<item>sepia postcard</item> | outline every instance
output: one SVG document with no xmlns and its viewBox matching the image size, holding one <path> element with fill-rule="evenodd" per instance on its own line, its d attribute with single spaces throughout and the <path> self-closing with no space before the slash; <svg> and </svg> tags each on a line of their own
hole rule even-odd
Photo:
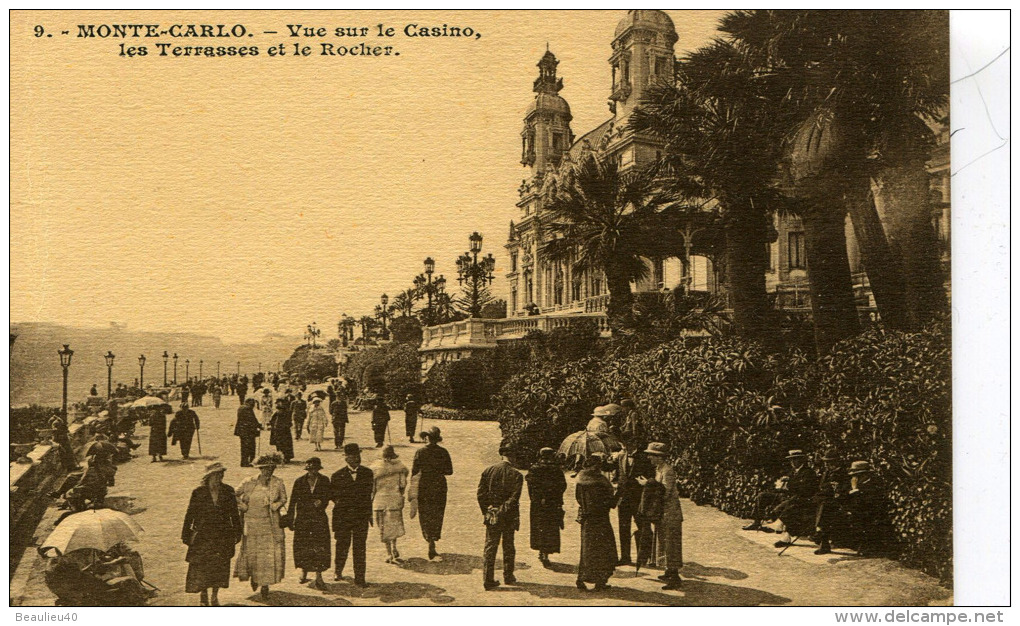
<svg viewBox="0 0 1020 626">
<path fill-rule="evenodd" d="M 10 16 L 10 602 L 24 621 L 56 620 L 69 607 L 195 607 L 186 619 L 205 606 L 321 607 L 422 606 L 932 607 L 828 614 L 837 621 L 940 621 L 973 583 L 953 557 L 962 551 L 959 464 L 972 458 L 953 422 L 954 354 L 961 276 L 954 276 L 953 176 L 1007 143 L 986 102 L 989 153 L 956 153 L 957 93 L 1008 73 L 1008 53 L 951 71 L 950 13 L 942 10 L 634 10 L 594 11 L 11 11 Z M 990 612 L 953 621 L 1002 621 Z M 988 227 L 1008 230 L 1008 211 Z"/>
</svg>

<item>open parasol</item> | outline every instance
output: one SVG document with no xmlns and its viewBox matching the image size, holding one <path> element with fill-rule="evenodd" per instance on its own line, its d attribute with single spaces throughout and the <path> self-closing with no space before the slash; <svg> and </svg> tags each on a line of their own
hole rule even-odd
<svg viewBox="0 0 1020 626">
<path fill-rule="evenodd" d="M 64 519 L 43 543 L 40 549 L 53 548 L 64 554 L 81 549 L 92 549 L 104 551 L 119 543 L 138 540 L 138 533 L 142 532 L 141 526 L 125 513 L 112 509 L 93 509 L 70 515 Z"/>
<path fill-rule="evenodd" d="M 311 392 L 307 396 L 309 400 L 315 397 L 319 397 L 321 399 L 325 399 L 328 395 L 325 391 L 320 389 L 321 390 L 315 390 Z"/>
<path fill-rule="evenodd" d="M 130 407 L 135 408 L 144 408 L 163 405 L 167 404 L 164 400 L 157 396 L 146 395 L 131 403 Z"/>
<path fill-rule="evenodd" d="M 564 455 L 568 458 L 579 456 L 585 458 L 594 453 L 608 454 L 615 448 L 619 448 L 619 442 L 611 435 L 607 433 L 582 430 L 567 436 L 560 445 L 558 454 Z"/>
</svg>

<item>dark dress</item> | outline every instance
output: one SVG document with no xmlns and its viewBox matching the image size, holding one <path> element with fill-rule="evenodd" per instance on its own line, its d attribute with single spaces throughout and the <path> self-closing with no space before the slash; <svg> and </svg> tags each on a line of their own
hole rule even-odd
<svg viewBox="0 0 1020 626">
<path fill-rule="evenodd" d="M 605 583 L 613 574 L 617 560 L 617 548 L 613 529 L 610 522 L 609 512 L 615 505 L 614 491 L 610 482 L 596 469 L 586 469 L 578 474 L 576 489 L 576 498 L 579 504 L 578 521 L 581 525 L 581 552 L 578 570 L 578 580 L 590 583 Z"/>
<path fill-rule="evenodd" d="M 170 405 L 158 405 L 150 409 L 149 422 L 150 429 L 149 438 L 149 447 L 148 452 L 150 456 L 167 455 L 167 426 L 166 415 L 172 412 Z"/>
<path fill-rule="evenodd" d="M 283 409 L 277 409 L 272 416 L 270 424 L 271 429 L 270 444 L 276 447 L 279 452 L 283 455 L 286 462 L 289 462 L 294 456 L 293 441 L 291 429 L 292 425 L 289 413 Z"/>
<path fill-rule="evenodd" d="M 561 468 L 554 464 L 539 461 L 530 469 L 525 479 L 527 483 L 530 503 L 530 547 L 534 550 L 547 554 L 559 553 L 561 548 L 560 531 L 563 527 L 563 496 L 567 486 L 565 477 Z"/>
<path fill-rule="evenodd" d="M 451 457 L 446 449 L 436 444 L 430 443 L 416 452 L 411 469 L 412 476 L 419 475 L 418 492 L 418 514 L 423 536 L 426 541 L 434 542 L 440 540 L 444 520 L 447 497 L 447 482 L 445 477 L 453 473 Z"/>
<path fill-rule="evenodd" d="M 228 588 L 230 576 L 230 561 L 235 553 L 235 546 L 242 538 L 243 528 L 240 520 L 235 492 L 232 487 L 221 483 L 215 504 L 207 486 L 203 485 L 193 490 L 182 528 L 182 542 L 189 546 L 185 560 L 189 563 L 185 592 L 197 593 L 211 587 Z"/>
<path fill-rule="evenodd" d="M 372 413 L 371 424 L 373 431 L 375 441 L 378 446 L 384 444 L 388 424 L 390 420 L 389 410 L 385 403 L 379 402 L 373 409 Z"/>
<path fill-rule="evenodd" d="M 412 400 L 406 402 L 404 406 L 405 418 L 405 430 L 406 436 L 412 439 L 416 436 L 419 412 L 419 405 Z"/>
<path fill-rule="evenodd" d="M 295 480 L 289 506 L 285 517 L 288 527 L 293 530 L 293 550 L 295 567 L 306 571 L 321 572 L 329 569 L 331 561 L 331 540 L 329 519 L 325 510 L 331 500 L 332 494 L 329 478 L 319 473 L 313 490 L 309 477 L 306 473 Z M 319 506 L 315 505 L 315 500 L 319 500 Z"/>
</svg>

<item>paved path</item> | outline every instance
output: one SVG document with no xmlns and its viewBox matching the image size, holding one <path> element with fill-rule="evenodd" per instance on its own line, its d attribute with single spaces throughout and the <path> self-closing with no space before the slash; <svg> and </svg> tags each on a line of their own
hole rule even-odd
<svg viewBox="0 0 1020 626">
<path fill-rule="evenodd" d="M 634 572 L 633 568 L 619 568 L 611 583 L 614 588 L 600 594 L 579 592 L 574 586 L 579 539 L 572 480 L 568 488 L 563 553 L 553 556 L 553 568 L 543 569 L 528 545 L 527 495 L 522 497 L 522 529 L 517 535 L 518 586 L 483 592 L 481 552 L 484 530 L 474 495 L 481 470 L 495 461 L 500 431 L 494 422 L 439 422 L 454 465 L 445 527 L 439 547 L 445 562 L 429 563 L 417 520 L 404 519 L 408 534 L 398 542 L 401 554 L 408 561 L 401 567 L 385 564 L 385 549 L 373 527 L 368 539 L 368 588 L 360 589 L 349 582 L 333 583 L 331 572 L 327 573 L 328 592 L 320 592 L 298 583 L 300 572 L 289 568 L 284 582 L 273 586 L 267 602 L 236 579 L 220 596 L 222 604 L 334 606 L 363 605 L 739 605 L 919 605 L 951 603 L 951 594 L 930 577 L 883 559 L 859 559 L 849 554 L 813 555 L 813 546 L 794 546 L 779 558 L 771 544 L 776 535 L 740 532 L 743 521 L 685 500 L 684 553 L 687 558 L 683 591 L 664 592 L 655 577 L 662 571 Z M 179 534 L 190 491 L 196 486 L 205 463 L 218 459 L 229 467 L 224 481 L 234 486 L 254 470 L 239 468 L 239 446 L 232 434 L 237 397 L 224 397 L 222 408 L 197 407 L 202 423 L 202 455 L 185 462 L 173 448 L 167 462 L 151 464 L 145 455 L 121 466 L 107 503 L 133 515 L 146 531 L 137 547 L 143 555 L 147 579 L 163 591 L 150 602 L 155 605 L 197 605 L 197 595 L 183 593 L 187 565 Z M 41 579 L 42 562 L 30 547 L 14 578 L 23 582 L 12 586 L 12 604 L 50 606 L 54 600 Z M 347 431 L 348 439 L 369 447 L 372 441 L 368 413 L 354 412 Z M 320 453 L 327 475 L 343 465 L 342 453 L 330 449 Z M 290 490 L 294 480 L 303 472 L 303 464 L 293 463 L 276 471 Z M 36 533 L 37 544 L 46 537 L 58 512 L 51 506 Z M 305 439 L 294 443 L 297 460 L 314 455 L 313 446 Z M 417 444 L 395 443 L 402 460 L 409 466 Z M 362 462 L 369 465 L 379 457 L 377 449 L 365 449 Z M 394 410 L 393 435 L 403 431 L 402 414 Z M 287 564 L 292 564 L 291 533 L 287 532 Z"/>
</svg>

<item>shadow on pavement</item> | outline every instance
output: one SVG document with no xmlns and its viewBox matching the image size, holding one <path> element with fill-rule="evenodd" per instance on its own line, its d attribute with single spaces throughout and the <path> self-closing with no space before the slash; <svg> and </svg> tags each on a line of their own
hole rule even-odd
<svg viewBox="0 0 1020 626">
<path fill-rule="evenodd" d="M 577 574 L 577 566 L 564 563 L 554 562 L 550 562 L 549 566 L 546 568 L 553 572 L 561 574 Z"/>
<path fill-rule="evenodd" d="M 747 574 L 738 570 L 718 567 L 711 567 L 705 566 L 692 562 L 687 562 L 680 571 L 683 578 L 692 578 L 698 580 L 703 580 L 708 577 L 721 577 L 730 580 L 742 580 L 748 578 Z"/>
<path fill-rule="evenodd" d="M 752 606 L 789 604 L 790 599 L 755 589 L 690 580 L 684 580 L 682 590 L 671 593 L 664 593 L 656 591 L 645 591 L 623 587 L 615 587 L 599 592 L 583 592 L 573 586 L 551 585 L 519 582 L 517 588 L 537 597 L 547 599 L 584 600 L 595 598 L 603 598 L 615 601 L 670 606 Z M 654 581 L 655 586 L 661 586 L 662 582 Z"/>
<path fill-rule="evenodd" d="M 366 587 L 362 588 L 348 582 L 326 583 L 328 594 L 355 598 L 376 599 L 383 603 L 391 603 L 411 600 L 426 599 L 436 604 L 448 604 L 453 602 L 455 598 L 445 594 L 446 590 L 431 584 L 407 582 L 379 583 L 371 583 Z"/>
<path fill-rule="evenodd" d="M 463 575 L 483 570 L 484 560 L 479 556 L 450 553 L 442 553 L 443 562 L 434 562 L 418 557 L 408 558 L 401 567 L 404 569 L 419 573 L 433 575 Z M 516 570 L 530 569 L 530 565 L 518 561 L 515 565 Z M 501 559 L 496 560 L 496 570 L 500 571 L 502 567 Z"/>
<path fill-rule="evenodd" d="M 268 606 L 317 606 L 321 607 L 354 606 L 351 602 L 343 598 L 327 596 L 322 595 L 322 592 L 315 591 L 315 595 L 307 595 L 284 591 L 271 590 L 267 599 L 263 599 L 260 593 L 255 593 L 247 599 L 256 604 Z"/>
</svg>

